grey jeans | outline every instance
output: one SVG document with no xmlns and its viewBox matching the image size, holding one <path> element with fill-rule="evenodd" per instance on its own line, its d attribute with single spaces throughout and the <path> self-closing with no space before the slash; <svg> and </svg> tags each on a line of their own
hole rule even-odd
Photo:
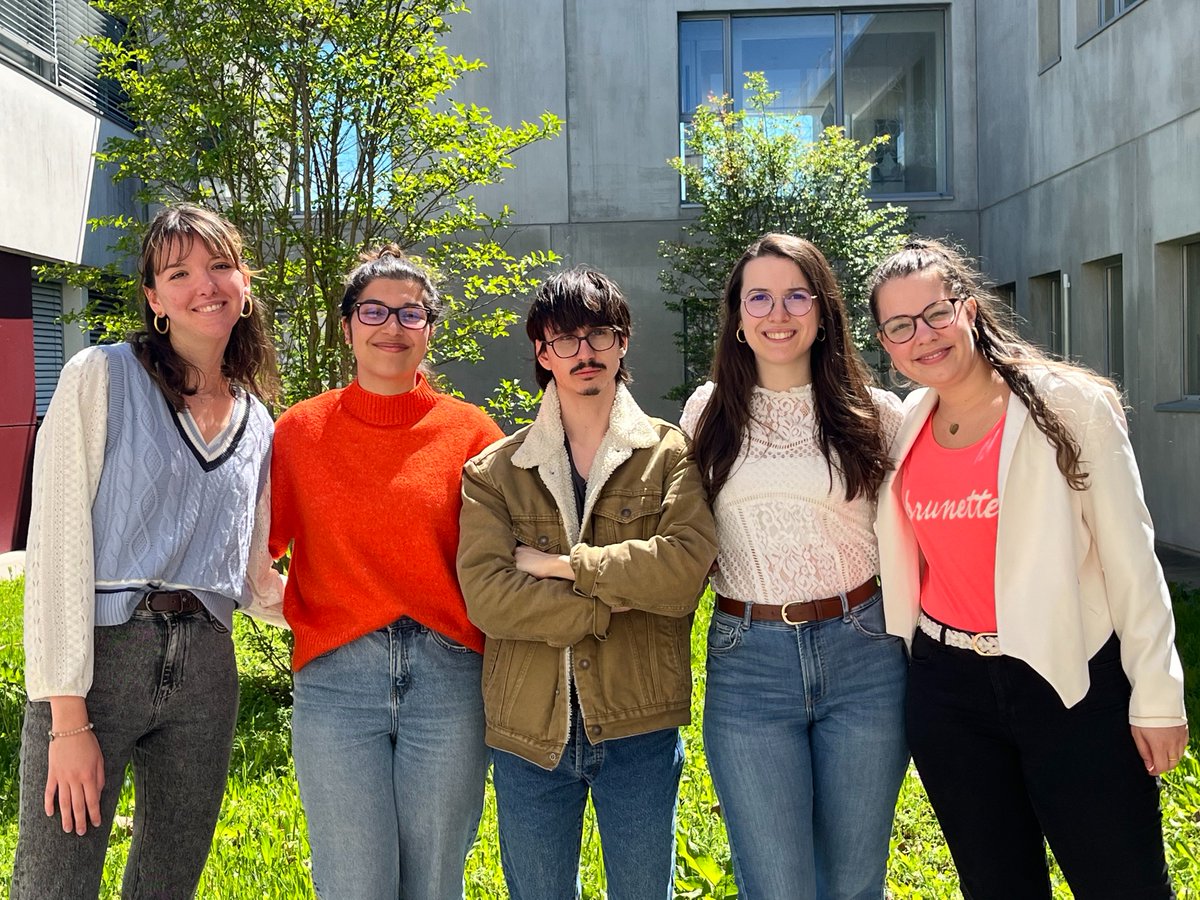
<svg viewBox="0 0 1200 900">
<path fill-rule="evenodd" d="M 27 703 L 21 746 L 19 835 L 12 879 L 12 900 L 75 900 L 98 896 L 110 831 L 127 764 L 132 761 L 135 796 L 132 840 L 122 886 L 123 900 L 192 898 L 207 858 L 224 791 L 237 713 L 238 681 L 230 632 L 204 611 L 189 615 L 135 611 L 131 620 L 120 626 L 95 628 L 93 685 L 87 696 L 88 713 L 105 760 L 105 784 L 101 798 L 102 825 L 81 836 L 63 832 L 59 815 L 47 817 L 42 806 L 48 767 L 49 702 Z"/>
</svg>

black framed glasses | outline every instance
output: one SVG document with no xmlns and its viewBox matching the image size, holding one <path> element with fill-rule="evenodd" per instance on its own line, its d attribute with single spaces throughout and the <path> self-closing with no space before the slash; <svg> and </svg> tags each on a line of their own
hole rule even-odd
<svg viewBox="0 0 1200 900">
<path fill-rule="evenodd" d="M 776 303 L 775 297 L 766 291 L 756 291 L 748 294 L 742 298 L 742 304 L 748 315 L 757 318 L 763 318 L 770 314 Z M 783 308 L 791 315 L 797 317 L 805 315 L 812 309 L 815 298 L 813 294 L 804 290 L 798 290 L 787 293 L 782 299 Z"/>
<path fill-rule="evenodd" d="M 959 305 L 965 298 L 943 298 L 932 302 L 925 307 L 919 315 L 898 315 L 891 317 L 879 325 L 879 333 L 893 344 L 902 344 L 908 342 L 915 336 L 917 319 L 922 320 L 932 328 L 938 330 L 945 329 L 956 321 Z"/>
<path fill-rule="evenodd" d="M 423 305 L 408 305 L 397 308 L 391 307 L 376 301 L 362 301 L 355 304 L 353 308 L 357 318 L 362 324 L 370 326 L 383 326 L 393 313 L 402 327 L 413 330 L 418 330 L 435 321 L 437 315 Z"/>
<path fill-rule="evenodd" d="M 616 343 L 620 332 L 617 328 L 609 326 L 595 328 L 582 337 L 574 334 L 564 334 L 553 340 L 543 341 L 546 345 L 552 349 L 555 355 L 562 359 L 568 359 L 577 355 L 582 342 L 586 341 L 587 345 L 593 350 L 598 352 L 611 349 Z"/>
</svg>

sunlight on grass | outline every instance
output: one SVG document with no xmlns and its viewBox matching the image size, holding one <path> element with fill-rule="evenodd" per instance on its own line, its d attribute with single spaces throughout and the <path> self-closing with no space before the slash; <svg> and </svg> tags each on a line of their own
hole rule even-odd
<svg viewBox="0 0 1200 900">
<path fill-rule="evenodd" d="M 272 898 L 292 900 L 312 899 L 307 834 L 290 755 L 290 683 L 278 667 L 287 650 L 278 633 L 259 634 L 240 616 L 235 634 L 242 677 L 238 727 L 224 806 L 198 896 L 205 898 Z M 702 705 L 707 612 L 701 611 L 693 633 L 694 723 L 683 731 L 688 758 L 680 788 L 675 891 L 678 898 L 731 898 L 736 896 L 725 833 L 705 763 L 699 722 Z M 891 845 L 887 888 L 890 897 L 939 900 L 959 897 L 953 865 L 917 775 L 911 769 L 901 791 Z M 16 840 L 18 748 L 23 703 L 20 619 L 22 582 L 0 580 L 0 873 L 10 872 Z M 1168 860 L 1181 900 L 1200 900 L 1200 759 L 1195 735 L 1187 757 L 1164 781 L 1163 811 Z M 489 783 L 479 838 L 470 855 L 465 877 L 469 900 L 497 900 L 506 896 L 501 870 L 493 794 Z M 1178 642 L 1189 678 L 1188 705 L 1191 722 L 1200 721 L 1200 591 L 1175 591 Z M 110 844 L 101 897 L 117 899 L 129 838 L 132 786 L 127 778 Z M 606 898 L 598 834 L 590 807 L 584 829 L 582 876 L 585 900 Z M 1071 896 L 1056 872 L 1055 898 Z M 8 896 L 7 876 L 1 876 L 0 900 Z"/>
</svg>

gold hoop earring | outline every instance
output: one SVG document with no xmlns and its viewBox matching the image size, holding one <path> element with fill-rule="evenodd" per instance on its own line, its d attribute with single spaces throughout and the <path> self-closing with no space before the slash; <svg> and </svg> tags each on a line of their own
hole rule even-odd
<svg viewBox="0 0 1200 900">
<path fill-rule="evenodd" d="M 739 326 L 735 333 L 735 337 L 737 341 L 743 343 L 747 343 L 745 338 L 743 329 Z"/>
<path fill-rule="evenodd" d="M 251 296 L 248 293 L 245 297 L 243 309 L 240 314 L 240 318 L 247 319 L 253 315 L 254 307 L 253 301 Z"/>
<path fill-rule="evenodd" d="M 824 342 L 826 335 L 826 328 L 824 324 L 825 323 L 821 323 L 818 328 L 816 340 L 819 342 Z"/>
<path fill-rule="evenodd" d="M 155 331 L 161 335 L 166 335 L 170 329 L 170 321 L 168 317 L 155 314 L 152 322 Z M 160 321 L 165 323 L 165 325 L 160 324 Z"/>
</svg>

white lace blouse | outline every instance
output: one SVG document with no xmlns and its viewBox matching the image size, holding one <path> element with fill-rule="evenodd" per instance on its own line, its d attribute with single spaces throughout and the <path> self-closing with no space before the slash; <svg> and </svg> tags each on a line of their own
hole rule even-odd
<svg viewBox="0 0 1200 900">
<path fill-rule="evenodd" d="M 752 424 L 729 476 L 713 504 L 719 542 L 718 571 L 711 579 L 715 592 L 744 601 L 774 604 L 830 596 L 856 587 L 878 573 L 878 550 L 873 529 L 875 502 L 860 496 L 847 503 L 843 480 L 835 466 L 830 472 L 818 443 L 812 385 L 777 392 L 755 387 L 751 397 Z M 885 448 L 890 445 L 902 419 L 900 399 L 886 390 L 871 389 L 884 429 Z M 689 397 L 680 424 L 690 437 L 715 388 L 709 381 Z"/>
</svg>

